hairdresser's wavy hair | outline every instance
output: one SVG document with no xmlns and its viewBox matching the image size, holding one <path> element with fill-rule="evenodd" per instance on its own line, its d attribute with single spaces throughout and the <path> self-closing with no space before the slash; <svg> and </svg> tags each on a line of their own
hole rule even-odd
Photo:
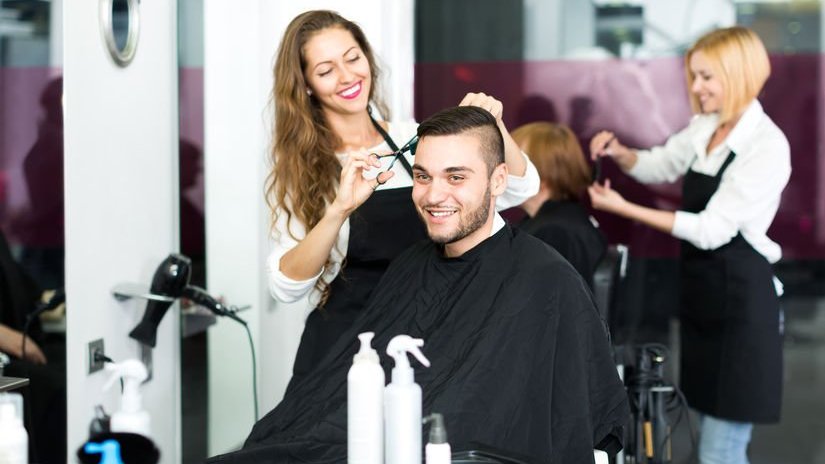
<svg viewBox="0 0 825 464">
<path fill-rule="evenodd" d="M 701 37 L 685 54 L 685 67 L 688 87 L 689 91 L 695 78 L 690 69 L 690 59 L 695 52 L 702 51 L 707 57 L 713 71 L 719 78 L 725 91 L 719 119 L 720 124 L 730 121 L 744 110 L 752 100 L 758 96 L 771 73 L 771 67 L 767 52 L 762 42 L 755 32 L 745 27 L 735 26 L 714 30 Z M 691 105 L 694 113 L 701 113 L 701 107 L 698 97 L 689 92 Z"/>
<path fill-rule="evenodd" d="M 580 145 L 574 133 L 566 125 L 543 122 L 534 122 L 522 126 L 512 131 L 512 137 L 520 147 L 528 156 L 537 169 L 542 183 L 546 184 L 552 191 L 552 200 L 575 200 L 581 197 L 591 181 L 591 173 Z"/>
<path fill-rule="evenodd" d="M 369 100 L 388 118 L 386 108 L 378 97 L 379 70 L 371 47 L 360 27 L 333 11 L 315 10 L 300 14 L 288 25 L 279 47 L 273 70 L 274 82 L 271 98 L 274 109 L 274 125 L 270 155 L 272 167 L 266 182 L 266 201 L 272 213 L 271 227 L 273 231 L 279 214 L 285 214 L 288 233 L 292 236 L 291 223 L 295 219 L 309 231 L 321 220 L 328 204 L 334 201 L 341 165 L 335 153 L 341 144 L 341 139 L 328 125 L 320 103 L 309 94 L 304 75 L 305 67 L 304 47 L 313 35 L 330 28 L 340 28 L 350 32 L 368 61 L 372 78 Z M 329 295 L 328 284 L 319 278 L 315 288 L 321 293 L 320 306 L 325 303 Z"/>
</svg>

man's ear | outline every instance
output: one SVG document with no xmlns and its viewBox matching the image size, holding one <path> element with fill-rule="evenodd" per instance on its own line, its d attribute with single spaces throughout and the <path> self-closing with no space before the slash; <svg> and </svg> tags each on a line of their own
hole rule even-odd
<svg viewBox="0 0 825 464">
<path fill-rule="evenodd" d="M 491 194 L 494 196 L 498 196 L 504 193 L 506 189 L 507 185 L 507 179 L 508 171 L 506 163 L 502 163 L 497 166 L 494 170 L 491 177 Z"/>
</svg>

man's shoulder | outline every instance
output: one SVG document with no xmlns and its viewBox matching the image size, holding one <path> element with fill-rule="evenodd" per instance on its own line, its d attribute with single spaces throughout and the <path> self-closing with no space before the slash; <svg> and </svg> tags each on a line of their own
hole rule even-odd
<svg viewBox="0 0 825 464">
<path fill-rule="evenodd" d="M 549 306 L 534 308 L 541 311 L 552 310 L 559 310 L 565 313 L 579 312 L 592 306 L 592 296 L 588 287 L 579 273 L 557 250 L 543 241 L 527 233 L 515 230 L 513 238 L 512 255 L 518 261 L 513 264 L 510 279 L 513 283 L 517 282 L 522 292 L 528 292 L 532 294 L 532 298 L 540 298 L 555 303 Z"/>
</svg>

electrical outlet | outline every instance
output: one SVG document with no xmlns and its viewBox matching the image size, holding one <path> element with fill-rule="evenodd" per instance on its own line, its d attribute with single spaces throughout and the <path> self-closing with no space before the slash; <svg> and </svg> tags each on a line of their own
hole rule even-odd
<svg viewBox="0 0 825 464">
<path fill-rule="evenodd" d="M 104 344 L 103 339 L 98 339 L 88 343 L 87 360 L 88 358 L 88 375 L 101 370 L 104 368 L 104 362 L 101 356 L 105 355 Z M 94 355 L 99 352 L 99 357 Z"/>
</svg>

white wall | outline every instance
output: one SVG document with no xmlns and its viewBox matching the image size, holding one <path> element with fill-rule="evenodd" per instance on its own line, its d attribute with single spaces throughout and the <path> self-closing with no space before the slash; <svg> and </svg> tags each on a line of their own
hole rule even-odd
<svg viewBox="0 0 825 464">
<path fill-rule="evenodd" d="M 308 9 L 331 8 L 362 26 L 385 68 L 384 94 L 395 118 L 411 119 L 413 111 L 413 0 L 294 1 L 290 2 L 204 0 L 205 37 L 204 57 L 206 222 L 208 285 L 210 291 L 224 295 L 229 304 L 253 304 L 253 309 L 242 314 L 253 330 L 258 355 L 259 401 L 261 416 L 272 409 L 280 400 L 291 374 L 292 363 L 308 309 L 306 302 L 289 305 L 277 305 L 268 294 L 263 266 L 268 250 L 269 214 L 265 206 L 263 192 L 271 124 L 270 109 L 267 105 L 272 84 L 272 63 L 283 31 L 294 16 Z M 253 425 L 251 370 L 248 344 L 241 328 L 227 320 L 209 330 L 209 454 L 214 455 L 239 447 Z"/>
<path fill-rule="evenodd" d="M 204 4 L 204 162 L 206 189 L 207 286 L 211 292 L 223 295 L 229 304 L 252 304 L 252 310 L 243 313 L 257 339 L 258 313 L 266 301 L 261 279 L 261 269 L 264 252 L 265 213 L 261 199 L 266 134 L 262 114 L 266 99 L 262 73 L 266 74 L 256 59 L 258 55 L 258 33 L 261 20 L 258 1 L 239 2 L 216 0 L 206 0 Z M 221 320 L 208 331 L 209 358 L 209 401 L 208 405 L 209 429 L 208 451 L 211 456 L 238 446 L 248 433 L 254 421 L 252 403 L 251 362 L 247 340 L 242 328 L 231 321 Z"/>
<path fill-rule="evenodd" d="M 63 47 L 65 128 L 65 188 L 67 325 L 68 453 L 70 457 L 85 440 L 94 405 L 101 403 L 111 413 L 119 403 L 119 388 L 99 394 L 107 376 L 103 371 L 87 376 L 86 343 L 103 337 L 107 355 L 117 361 L 139 356 L 139 344 L 127 336 L 142 316 L 145 303 L 137 301 L 118 303 L 111 295 L 112 286 L 120 282 L 141 282 L 148 285 L 159 261 L 178 249 L 178 208 L 176 2 L 144 1 L 140 4 L 141 22 L 140 40 L 134 60 L 128 68 L 118 68 L 106 54 L 98 23 L 98 1 L 85 1 L 63 9 Z M 153 433 L 164 463 L 180 463 L 179 396 L 179 317 L 173 307 L 161 324 L 154 356 L 154 378 L 143 386 L 144 405 L 153 417 Z"/>
</svg>

